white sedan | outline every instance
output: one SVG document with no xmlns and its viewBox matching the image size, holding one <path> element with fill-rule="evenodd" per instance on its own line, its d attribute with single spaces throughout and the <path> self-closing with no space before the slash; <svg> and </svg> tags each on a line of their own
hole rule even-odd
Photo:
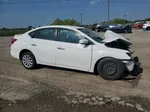
<svg viewBox="0 0 150 112">
<path fill-rule="evenodd" d="M 143 29 L 150 30 L 150 22 L 147 23 L 143 25 Z"/>
<path fill-rule="evenodd" d="M 125 71 L 135 76 L 143 72 L 138 61 L 138 57 L 134 58 L 131 56 L 132 52 L 128 49 L 131 44 L 129 40 L 121 36 L 110 31 L 107 31 L 104 36 L 104 38 L 102 38 L 96 33 L 88 29 L 82 27 L 72 26 L 43 26 L 45 27 L 40 27 L 27 32 L 21 35 L 15 35 L 11 43 L 11 55 L 16 58 L 20 60 L 25 68 L 30 69 L 35 68 L 37 64 L 47 65 L 60 67 L 74 69 L 84 71 L 92 72 L 96 72 L 101 75 L 104 79 L 115 80 L 123 76 Z"/>
</svg>

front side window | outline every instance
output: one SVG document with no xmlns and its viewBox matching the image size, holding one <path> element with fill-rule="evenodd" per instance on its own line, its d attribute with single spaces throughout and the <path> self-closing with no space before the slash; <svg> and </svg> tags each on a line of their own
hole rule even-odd
<svg viewBox="0 0 150 112">
<path fill-rule="evenodd" d="M 57 34 L 58 32 L 57 37 L 57 41 L 65 42 L 70 43 L 77 43 L 75 44 L 79 43 L 79 39 L 80 41 L 83 37 L 78 33 L 74 31 L 67 29 L 58 29 Z"/>
<path fill-rule="evenodd" d="M 57 31 L 53 28 L 44 28 L 46 29 L 42 29 L 34 31 L 28 34 L 33 38 L 40 39 L 50 40 L 54 40 L 55 38 L 55 31 Z"/>
<path fill-rule="evenodd" d="M 101 43 L 103 39 L 100 35 L 90 30 L 85 28 L 80 28 L 82 29 L 77 29 L 82 32 L 88 36 L 90 37 L 97 42 Z"/>
</svg>

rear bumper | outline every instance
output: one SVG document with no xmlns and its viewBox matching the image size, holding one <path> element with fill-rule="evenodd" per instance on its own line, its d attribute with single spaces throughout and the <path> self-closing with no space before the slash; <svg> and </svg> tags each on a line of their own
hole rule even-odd
<svg viewBox="0 0 150 112">
<path fill-rule="evenodd" d="M 146 29 L 146 27 L 144 26 L 141 28 Z"/>
<path fill-rule="evenodd" d="M 16 52 L 16 48 L 13 47 L 15 46 L 11 46 L 11 48 L 10 53 L 12 57 L 19 59 L 19 55 L 17 51 Z"/>
<path fill-rule="evenodd" d="M 146 29 L 148 27 L 145 25 L 141 28 Z"/>
<path fill-rule="evenodd" d="M 128 61 L 125 65 L 125 69 L 129 74 L 133 76 L 137 76 L 142 73 L 143 73 L 143 68 L 141 67 L 141 63 L 139 61 L 138 57 L 133 57 L 132 60 Z"/>
</svg>

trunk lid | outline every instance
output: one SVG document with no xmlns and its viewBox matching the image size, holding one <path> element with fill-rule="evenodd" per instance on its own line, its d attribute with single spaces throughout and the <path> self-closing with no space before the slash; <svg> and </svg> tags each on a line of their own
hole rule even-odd
<svg viewBox="0 0 150 112">
<path fill-rule="evenodd" d="M 23 34 L 18 34 L 14 35 L 14 37 L 13 38 L 17 39 Z"/>
</svg>

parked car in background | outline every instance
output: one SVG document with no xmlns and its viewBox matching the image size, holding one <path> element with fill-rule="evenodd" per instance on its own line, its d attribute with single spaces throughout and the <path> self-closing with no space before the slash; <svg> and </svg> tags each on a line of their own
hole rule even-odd
<svg viewBox="0 0 150 112">
<path fill-rule="evenodd" d="M 92 29 L 93 31 L 100 32 L 100 31 L 105 32 L 108 30 L 110 30 L 116 33 L 131 33 L 132 31 L 132 26 L 128 24 L 126 25 L 116 24 L 118 25 L 109 25 L 106 23 L 99 23 L 97 24 L 93 24 Z"/>
<path fill-rule="evenodd" d="M 88 29 L 82 27 L 72 26 L 45 26 L 43 27 L 35 28 L 21 35 L 15 35 L 11 43 L 11 55 L 16 58 L 20 60 L 25 68 L 30 69 L 35 68 L 37 64 L 47 65 L 67 68 L 79 70 L 90 72 L 96 72 L 105 79 L 112 80 L 120 79 L 119 78 L 124 76 L 124 72 L 126 71 L 130 74 L 136 76 L 142 72 L 139 61 L 137 57 L 132 57 L 132 53 L 129 47 L 132 44 L 129 40 L 111 31 L 107 31 L 104 36 L 105 38 L 100 37 L 100 35 Z"/>
<path fill-rule="evenodd" d="M 143 23 L 139 22 L 135 22 L 137 23 L 132 24 L 132 28 L 141 29 L 143 28 Z"/>
<path fill-rule="evenodd" d="M 109 26 L 108 25 L 107 23 L 95 23 L 97 24 L 93 24 L 92 29 L 92 30 L 97 32 L 104 31 L 105 28 Z"/>
<path fill-rule="evenodd" d="M 146 23 L 143 25 L 143 29 L 150 30 L 150 22 Z"/>
<path fill-rule="evenodd" d="M 127 24 L 129 25 L 120 26 L 122 25 L 109 25 L 109 26 L 104 28 L 104 32 L 108 30 L 110 30 L 116 33 L 131 33 L 132 32 L 132 28 L 131 25 Z"/>
</svg>

